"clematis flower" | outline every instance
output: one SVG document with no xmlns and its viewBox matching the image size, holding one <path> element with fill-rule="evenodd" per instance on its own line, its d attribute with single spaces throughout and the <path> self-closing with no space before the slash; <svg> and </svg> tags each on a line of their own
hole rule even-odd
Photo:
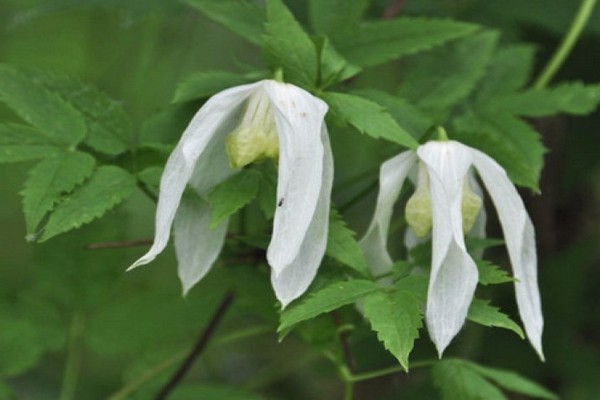
<svg viewBox="0 0 600 400">
<path fill-rule="evenodd" d="M 183 195 L 187 184 L 202 198 L 215 186 L 240 170 L 243 166 L 265 158 L 278 158 L 277 206 L 274 217 L 272 238 L 267 253 L 267 260 L 272 270 L 271 279 L 276 296 L 284 306 L 304 293 L 314 278 L 326 248 L 330 199 L 333 175 L 332 156 L 324 117 L 328 109 L 324 102 L 298 87 L 272 80 L 264 80 L 259 82 L 227 89 L 211 97 L 194 116 L 168 160 L 161 178 L 155 225 L 154 243 L 147 253 L 135 262 L 129 269 L 151 262 L 167 245 L 173 224 L 174 242 L 178 264 L 178 272 L 185 294 L 205 275 L 218 257 L 224 242 L 227 229 L 227 221 L 210 230 L 210 209 L 204 202 Z"/>
<path fill-rule="evenodd" d="M 519 312 L 529 340 L 543 360 L 541 340 L 543 321 L 537 278 L 537 261 L 534 229 L 521 198 L 502 167 L 486 154 L 455 141 L 431 141 L 421 146 L 415 151 L 406 151 L 384 162 L 380 171 L 380 189 L 373 219 L 367 232 L 361 240 L 361 246 L 376 275 L 390 270 L 392 262 L 387 250 L 387 236 L 394 203 L 399 196 L 402 185 L 412 169 L 417 169 L 416 190 L 405 206 L 406 220 L 414 235 L 424 238 L 431 230 L 432 260 L 426 307 L 426 320 L 429 333 L 440 355 L 464 324 L 478 281 L 478 269 L 465 247 L 464 234 L 471 230 L 477 219 L 482 216 L 480 190 L 473 174 L 473 168 L 485 186 L 497 211 L 514 275 L 516 296 Z"/>
</svg>

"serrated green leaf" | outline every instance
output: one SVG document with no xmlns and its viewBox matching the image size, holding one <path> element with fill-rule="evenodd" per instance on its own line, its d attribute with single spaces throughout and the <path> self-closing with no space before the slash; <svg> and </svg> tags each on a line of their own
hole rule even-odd
<svg viewBox="0 0 600 400">
<path fill-rule="evenodd" d="M 70 104 L 62 99 L 58 94 L 52 92 L 41 82 L 23 71 L 7 65 L 0 65 L 0 101 L 4 102 L 23 119 L 57 142 L 69 147 L 74 146 L 84 139 L 87 132 L 85 122 L 82 115 Z"/>
<path fill-rule="evenodd" d="M 434 385 L 440 390 L 443 400 L 469 400 L 473 399 L 498 400 L 507 400 L 501 391 L 474 371 L 466 367 L 464 363 L 460 360 L 455 360 L 449 359 L 436 362 L 432 368 L 432 376 Z"/>
<path fill-rule="evenodd" d="M 334 43 L 340 52 L 354 64 L 361 66 L 374 66 L 410 54 L 429 49 L 449 41 L 469 34 L 475 31 L 479 26 L 473 24 L 440 19 L 414 18 L 403 17 L 394 20 L 360 23 L 352 29 L 345 32 L 344 36 L 334 36 Z"/>
<path fill-rule="evenodd" d="M 321 314 L 329 312 L 354 302 L 368 294 L 380 289 L 378 285 L 371 280 L 354 280 L 337 282 L 326 287 L 302 299 L 300 303 L 295 303 L 287 308 L 281 313 L 280 324 L 277 331 L 280 333 L 280 340 L 286 335 L 293 326 L 303 321 L 314 318 Z"/>
<path fill-rule="evenodd" d="M 358 243 L 355 237 L 356 233 L 349 229 L 337 210 L 331 209 L 330 213 L 328 237 L 326 254 L 331 257 L 350 267 L 362 275 L 366 277 L 370 276 L 370 271 L 366 261 Z"/>
<path fill-rule="evenodd" d="M 473 299 L 473 300 L 469 309 L 467 318 L 471 321 L 488 327 L 497 327 L 507 329 L 514 332 L 523 339 L 525 337 L 521 328 L 505 314 L 501 312 L 499 308 L 489 305 L 489 301 L 480 299 Z"/>
<path fill-rule="evenodd" d="M 193 385 L 180 387 L 169 396 L 170 399 L 175 400 L 204 399 L 216 399 L 239 400 L 259 400 L 263 399 L 261 396 L 232 387 L 223 385 L 207 385 Z"/>
<path fill-rule="evenodd" d="M 397 281 L 394 285 L 394 289 L 397 291 L 404 291 L 409 293 L 417 300 L 424 305 L 427 297 L 428 284 L 429 280 L 427 275 L 409 275 Z"/>
<path fill-rule="evenodd" d="M 571 82 L 561 84 L 551 88 L 539 89 L 534 89 L 518 93 L 511 93 L 495 97 L 485 104 L 484 109 L 493 112 L 497 111 L 510 113 L 521 116 L 536 117 L 550 116 L 560 113 L 565 113 L 575 115 L 586 115 L 596 110 L 600 102 L 600 85 L 585 85 L 580 82 Z"/>
<path fill-rule="evenodd" d="M 468 36 L 462 39 L 423 55 L 413 58 L 410 69 L 404 77 L 403 83 L 399 94 L 415 104 L 427 110 L 446 110 L 468 96 L 482 77 L 491 58 L 498 38 L 498 33 L 489 31 Z"/>
<path fill-rule="evenodd" d="M 327 35 L 332 38 L 339 36 L 343 36 L 344 33 L 355 30 L 356 25 L 369 5 L 369 0 L 309 0 L 309 14 L 311 25 L 318 33 Z"/>
<path fill-rule="evenodd" d="M 352 92 L 353 93 L 368 99 L 382 106 L 387 110 L 397 123 L 415 139 L 421 138 L 434 124 L 433 120 L 419 109 L 406 100 L 398 96 L 394 96 L 385 92 L 373 89 L 363 89 Z"/>
<path fill-rule="evenodd" d="M 343 57 L 342 57 L 332 45 L 327 37 L 318 37 L 314 39 L 319 53 L 319 87 L 323 89 L 338 82 L 351 78 L 360 72 L 361 68 L 351 64 Z"/>
<path fill-rule="evenodd" d="M 69 192 L 91 175 L 95 165 L 95 159 L 87 153 L 79 152 L 63 152 L 62 154 L 44 160 L 30 170 L 29 175 L 22 192 L 23 198 L 23 208 L 25 216 L 27 233 L 31 238 L 35 237 L 38 226 L 46 214 L 53 209 L 54 205 L 58 202 L 65 193 Z"/>
<path fill-rule="evenodd" d="M 465 144 L 479 149 L 493 158 L 506 169 L 509 176 L 514 183 L 528 187 L 539 192 L 539 181 L 545 150 L 536 131 L 523 121 L 509 114 L 501 113 L 486 113 L 461 117 L 454 120 L 454 127 L 453 138 Z"/>
<path fill-rule="evenodd" d="M 464 361 L 466 367 L 491 380 L 501 387 L 512 392 L 518 393 L 537 398 L 552 400 L 557 400 L 559 396 L 557 396 L 540 385 L 512 371 L 486 367 L 470 362 Z"/>
<path fill-rule="evenodd" d="M 370 323 L 373 330 L 377 332 L 377 336 L 387 350 L 394 355 L 405 370 L 409 370 L 409 355 L 413 348 L 415 339 L 419 337 L 418 331 L 422 326 L 422 320 L 421 305 L 410 292 L 402 291 L 386 292 L 380 291 L 367 295 L 363 300 L 363 314 Z"/>
<path fill-rule="evenodd" d="M 500 239 L 492 238 L 470 237 L 466 236 L 465 239 L 466 245 L 469 252 L 475 252 L 480 250 L 484 250 L 488 248 L 500 246 L 505 244 L 504 240 Z"/>
<path fill-rule="evenodd" d="M 251 2 L 246 0 L 221 0 L 217 1 L 211 0 L 185 0 L 186 3 L 197 9 L 209 18 L 221 24 L 238 35 L 255 44 L 260 44 L 262 31 L 265 20 L 265 13 L 264 9 L 259 7 Z"/>
<path fill-rule="evenodd" d="M 218 92 L 231 87 L 241 85 L 251 81 L 244 75 L 238 73 L 234 73 L 226 71 L 203 71 L 192 74 L 178 84 L 173 100 L 174 103 L 183 102 L 201 98 L 208 97 Z"/>
<path fill-rule="evenodd" d="M 114 166 L 102 166 L 96 170 L 90 178 L 75 190 L 60 203 L 54 209 L 45 228 L 40 241 L 45 241 L 56 235 L 81 226 L 101 216 L 107 211 L 123 201 L 132 193 L 136 186 L 135 178 L 125 170 Z"/>
<path fill-rule="evenodd" d="M 273 69 L 282 68 L 285 81 L 298 84 L 306 88 L 311 88 L 316 85 L 318 62 L 316 49 L 312 41 L 281 0 L 267 0 L 267 20 L 263 37 L 263 48 L 267 60 Z"/>
<path fill-rule="evenodd" d="M 375 138 L 383 138 L 394 142 L 409 148 L 415 148 L 419 145 L 414 138 L 401 127 L 396 122 L 384 108 L 376 103 L 361 97 L 343 93 L 328 92 L 323 94 L 323 99 L 329 104 L 331 112 L 363 133 Z"/>
<path fill-rule="evenodd" d="M 257 195 L 259 187 L 260 177 L 255 171 L 249 170 L 242 170 L 215 187 L 208 196 L 208 202 L 211 209 L 211 219 L 210 228 L 213 229 L 232 214 L 253 200 Z"/>
<path fill-rule="evenodd" d="M 43 135 L 37 130 L 24 125 L 7 123 L 9 124 L 0 124 L 0 163 L 19 162 L 51 157 L 63 152 L 51 139 Z"/>
<path fill-rule="evenodd" d="M 145 184 L 149 186 L 154 188 L 158 188 L 160 184 L 160 179 L 165 168 L 156 166 L 153 166 L 146 168 L 138 173 L 138 179 Z"/>
<path fill-rule="evenodd" d="M 479 283 L 484 285 L 495 284 L 500 284 L 509 282 L 513 282 L 516 280 L 514 278 L 508 275 L 507 271 L 504 270 L 488 261 L 484 260 L 476 260 L 476 264 L 478 268 L 479 272 Z"/>
</svg>

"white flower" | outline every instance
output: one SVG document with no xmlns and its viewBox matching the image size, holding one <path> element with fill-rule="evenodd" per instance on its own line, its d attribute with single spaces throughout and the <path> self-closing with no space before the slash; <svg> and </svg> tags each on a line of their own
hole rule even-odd
<svg viewBox="0 0 600 400">
<path fill-rule="evenodd" d="M 240 167 L 265 157 L 278 158 L 277 208 L 274 217 L 272 238 L 267 253 L 267 260 L 272 269 L 271 280 L 277 297 L 284 306 L 304 293 L 314 278 L 326 248 L 330 197 L 333 175 L 332 156 L 324 117 L 328 109 L 324 102 L 296 86 L 271 80 L 264 80 L 259 82 L 227 89 L 211 97 L 195 115 L 170 156 L 162 175 L 156 215 L 154 243 L 148 252 L 133 264 L 129 269 L 151 262 L 166 246 L 169 239 L 171 225 L 174 225 L 174 241 L 178 264 L 178 272 L 185 293 L 206 274 L 219 255 L 226 235 L 227 220 L 214 229 L 209 229 L 210 210 L 205 203 L 181 196 L 188 183 L 202 198 L 216 185 L 237 172 Z"/>
<path fill-rule="evenodd" d="M 432 261 L 426 308 L 426 320 L 429 333 L 440 355 L 463 325 L 478 281 L 478 269 L 465 247 L 464 233 L 469 231 L 473 225 L 481 207 L 481 198 L 470 189 L 481 192 L 472 174 L 472 166 L 477 171 L 495 206 L 503 232 L 514 275 L 517 304 L 529 340 L 543 360 L 541 340 L 543 322 L 537 278 L 537 262 L 534 229 L 520 196 L 508 178 L 504 169 L 486 154 L 455 141 L 430 141 L 414 151 L 406 151 L 382 164 L 380 175 L 380 186 L 375 213 L 369 229 L 361 241 L 361 246 L 375 273 L 387 272 L 393 263 L 387 251 L 387 237 L 394 204 L 398 197 L 402 186 L 412 168 L 418 168 L 418 177 L 415 193 L 408 202 L 406 209 L 406 219 L 416 236 L 424 236 L 432 229 Z"/>
</svg>

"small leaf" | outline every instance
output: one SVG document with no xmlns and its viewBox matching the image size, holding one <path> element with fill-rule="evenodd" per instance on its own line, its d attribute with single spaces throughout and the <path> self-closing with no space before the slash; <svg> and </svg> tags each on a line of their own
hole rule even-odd
<svg viewBox="0 0 600 400">
<path fill-rule="evenodd" d="M 497 327 L 507 329 L 514 332 L 523 339 L 525 337 L 521 328 L 504 313 L 500 312 L 499 308 L 488 305 L 490 301 L 478 299 L 474 299 L 469 309 L 467 318 L 471 321 L 488 327 Z"/>
<path fill-rule="evenodd" d="M 208 197 L 208 201 L 211 209 L 211 218 L 210 229 L 214 228 L 231 215 L 254 199 L 258 193 L 260 176 L 256 172 L 249 170 L 243 170 L 215 187 L 210 193 Z"/>
<path fill-rule="evenodd" d="M 501 391 L 473 370 L 466 367 L 465 363 L 461 360 L 446 359 L 436 362 L 431 370 L 434 385 L 440 390 L 443 400 L 457 400 L 474 399 L 497 400 L 507 400 Z"/>
<path fill-rule="evenodd" d="M 252 79 L 245 75 L 224 71 L 203 71 L 192 74 L 178 84 L 173 101 L 174 103 L 185 102 L 191 100 L 203 98 L 211 96 L 216 93 L 231 87 L 249 83 Z"/>
<path fill-rule="evenodd" d="M 361 97 L 348 94 L 329 92 L 323 94 L 323 99 L 329 104 L 331 111 L 342 120 L 353 126 L 361 132 L 375 138 L 383 138 L 394 142 L 409 148 L 415 148 L 419 145 L 412 136 L 399 126 L 386 110 L 378 104 Z"/>
<path fill-rule="evenodd" d="M 449 41 L 470 34 L 479 27 L 474 24 L 459 22 L 448 20 L 420 18 L 410 18 L 404 17 L 393 20 L 361 23 L 353 29 L 347 30 L 343 36 L 334 36 L 334 43 L 341 53 L 353 63 L 359 66 L 374 66 L 410 54 L 429 49 Z M 339 15 L 345 13 L 338 10 Z"/>
<path fill-rule="evenodd" d="M 70 104 L 61 98 L 58 94 L 51 91 L 40 81 L 22 71 L 7 65 L 0 65 L 0 99 L 16 112 L 19 116 L 49 137 L 66 147 L 78 144 L 86 135 L 86 126 L 82 115 Z"/>
<path fill-rule="evenodd" d="M 156 166 L 152 166 L 142 170 L 138 174 L 138 179 L 145 184 L 153 188 L 159 189 L 160 181 L 164 168 Z"/>
<path fill-rule="evenodd" d="M 317 79 L 317 53 L 313 42 L 281 0 L 267 0 L 267 21 L 265 25 L 265 33 L 263 37 L 264 45 L 263 49 L 266 54 L 266 58 L 273 69 L 282 68 L 285 81 L 298 84 L 309 89 L 315 86 Z"/>
<path fill-rule="evenodd" d="M 366 261 L 358 243 L 355 237 L 356 233 L 349 229 L 337 210 L 331 208 L 329 220 L 329 226 L 327 248 L 327 255 L 352 268 L 362 275 L 366 277 L 370 276 L 370 271 Z"/>
<path fill-rule="evenodd" d="M 363 312 L 365 317 L 370 323 L 372 328 L 377 334 L 378 339 L 383 343 L 385 348 L 395 356 L 407 372 L 409 368 L 408 357 L 413 348 L 415 339 L 419 337 L 418 331 L 422 326 L 422 320 L 421 305 L 411 293 L 404 291 L 396 291 L 389 293 L 380 291 L 367 295 L 363 301 Z"/>
<path fill-rule="evenodd" d="M 114 166 L 102 166 L 96 170 L 91 177 L 60 203 L 56 207 L 51 215 L 42 235 L 41 241 L 45 241 L 56 235 L 81 226 L 101 216 L 107 211 L 125 200 L 132 193 L 136 186 L 135 178 L 125 170 Z"/>
<path fill-rule="evenodd" d="M 330 42 L 327 37 L 319 37 L 315 39 L 319 54 L 319 73 L 320 71 L 319 87 L 323 89 L 338 82 L 351 78 L 360 72 L 361 68 L 351 64 L 337 52 Z"/>
<path fill-rule="evenodd" d="M 23 207 L 25 215 L 27 232 L 32 238 L 36 233 L 37 228 L 47 212 L 51 211 L 56 203 L 60 200 L 61 196 L 70 191 L 91 175 L 95 165 L 95 159 L 87 153 L 79 152 L 64 152 L 59 155 L 42 161 L 30 171 L 23 192 Z"/>
<path fill-rule="evenodd" d="M 197 9 L 211 19 L 219 23 L 249 41 L 255 44 L 261 44 L 261 36 L 265 19 L 265 14 L 264 10 L 251 2 L 242 0 L 221 0 L 217 1 L 211 0 L 185 0 L 186 3 Z"/>
<path fill-rule="evenodd" d="M 491 263 L 485 260 L 476 260 L 476 264 L 478 268 L 479 272 L 479 282 L 483 285 L 496 284 L 500 284 L 510 282 L 514 282 L 515 280 L 513 277 L 509 276 L 507 272 L 498 266 Z"/>
<path fill-rule="evenodd" d="M 379 286 L 371 280 L 354 280 L 337 282 L 326 287 L 304 298 L 299 303 L 295 303 L 286 309 L 281 313 L 280 324 L 278 328 L 280 335 L 280 341 L 291 330 L 289 329 L 300 322 L 314 318 L 321 314 L 335 310 L 343 306 L 353 303 L 368 294 L 379 290 Z"/>
<path fill-rule="evenodd" d="M 10 124 L 0 124 L 0 163 L 19 162 L 51 157 L 63 152 L 62 148 L 56 147 L 56 143 L 36 130 L 24 125 Z"/>
</svg>

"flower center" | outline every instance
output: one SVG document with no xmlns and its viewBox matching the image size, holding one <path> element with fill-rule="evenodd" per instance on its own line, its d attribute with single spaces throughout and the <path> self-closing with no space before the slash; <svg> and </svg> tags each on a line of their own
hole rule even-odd
<svg viewBox="0 0 600 400">
<path fill-rule="evenodd" d="M 277 158 L 279 154 L 279 143 L 275 121 L 269 97 L 261 91 L 250 96 L 246 108 L 240 123 L 236 129 L 229 134 L 226 140 L 226 152 L 233 168 L 241 168 L 253 162 L 268 158 Z"/>
<path fill-rule="evenodd" d="M 482 205 L 482 200 L 480 196 L 473 192 L 470 186 L 468 178 L 466 178 L 463 187 L 461 208 L 462 216 L 463 232 L 468 233 L 472 229 L 474 224 L 481 209 Z"/>
</svg>

